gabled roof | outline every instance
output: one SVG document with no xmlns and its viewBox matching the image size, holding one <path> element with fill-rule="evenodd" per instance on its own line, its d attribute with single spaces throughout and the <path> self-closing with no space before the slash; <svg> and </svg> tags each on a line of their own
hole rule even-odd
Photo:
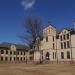
<svg viewBox="0 0 75 75">
<path fill-rule="evenodd" d="M 74 29 L 70 28 L 64 28 L 60 30 L 56 33 L 59 34 L 63 31 L 62 30 L 66 29 L 65 30 L 72 32 L 70 31 L 75 31 Z"/>
<path fill-rule="evenodd" d="M 48 25 L 44 27 L 44 29 L 50 26 L 54 27 L 56 30 L 56 28 L 52 23 L 48 23 Z"/>
</svg>

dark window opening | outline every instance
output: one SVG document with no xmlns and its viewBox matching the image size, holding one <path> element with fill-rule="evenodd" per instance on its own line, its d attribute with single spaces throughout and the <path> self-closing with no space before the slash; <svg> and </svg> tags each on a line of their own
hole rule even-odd
<svg viewBox="0 0 75 75">
<path fill-rule="evenodd" d="M 67 39 L 69 39 L 69 34 L 67 34 Z"/>
<path fill-rule="evenodd" d="M 1 50 L 1 54 L 4 54 L 4 50 Z"/>
<path fill-rule="evenodd" d="M 54 58 L 54 51 L 53 53 L 53 60 Z"/>
<path fill-rule="evenodd" d="M 14 62 L 16 59 L 16 57 L 14 57 Z"/>
<path fill-rule="evenodd" d="M 66 42 L 64 42 L 64 48 L 66 48 Z"/>
<path fill-rule="evenodd" d="M 48 37 L 46 35 L 46 42 L 48 42 Z"/>
<path fill-rule="evenodd" d="M 60 36 L 61 42 L 63 40 L 62 36 Z"/>
<path fill-rule="evenodd" d="M 8 51 L 6 49 L 6 54 L 8 54 Z"/>
<path fill-rule="evenodd" d="M 54 42 L 53 44 L 53 50 L 54 48 Z"/>
<path fill-rule="evenodd" d="M 33 60 L 33 57 L 30 57 L 30 60 Z"/>
<path fill-rule="evenodd" d="M 53 43 L 54 41 L 54 35 L 53 37 Z"/>
<path fill-rule="evenodd" d="M 21 54 L 22 56 L 22 51 Z"/>
<path fill-rule="evenodd" d="M 61 59 L 64 59 L 64 52 L 61 52 Z"/>
<path fill-rule="evenodd" d="M 64 35 L 63 34 L 64 40 L 66 40 L 66 36 Z"/>
<path fill-rule="evenodd" d="M 3 57 L 1 57 L 1 61 L 3 61 Z"/>
<path fill-rule="evenodd" d="M 70 48 L 70 44 L 68 40 L 67 43 L 67 48 Z"/>
<path fill-rule="evenodd" d="M 8 59 L 8 57 L 5 57 L 5 61 L 9 60 Z"/>
<path fill-rule="evenodd" d="M 12 61 L 12 57 L 10 57 L 10 61 Z"/>
<path fill-rule="evenodd" d="M 17 61 L 19 61 L 19 57 L 17 57 Z"/>
<path fill-rule="evenodd" d="M 25 56 L 25 51 L 24 54 Z"/>
<path fill-rule="evenodd" d="M 25 56 L 24 59 L 25 61 Z"/>
<path fill-rule="evenodd" d="M 14 55 L 16 55 L 16 51 L 14 51 Z"/>
<path fill-rule="evenodd" d="M 61 49 L 63 49 L 63 43 L 61 43 Z"/>
<path fill-rule="evenodd" d="M 12 54 L 12 51 L 10 51 L 10 54 Z"/>
<path fill-rule="evenodd" d="M 56 51 L 55 53 L 55 60 L 56 58 Z"/>
<path fill-rule="evenodd" d="M 22 62 L 22 57 L 20 59 Z"/>
<path fill-rule="evenodd" d="M 67 59 L 70 59 L 70 53 L 71 52 L 67 51 Z"/>
</svg>

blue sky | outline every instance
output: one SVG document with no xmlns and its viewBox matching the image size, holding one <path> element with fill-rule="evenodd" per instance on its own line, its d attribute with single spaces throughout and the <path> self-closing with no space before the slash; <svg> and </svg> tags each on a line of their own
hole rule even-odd
<svg viewBox="0 0 75 75">
<path fill-rule="evenodd" d="M 43 25 L 46 25 L 47 27 L 48 21 L 49 21 L 56 26 L 57 29 L 60 29 L 64 27 L 72 27 L 73 29 L 73 21 L 75 18 L 75 0 L 0 0 L 0 42 L 8 42 L 17 43 L 21 43 L 21 41 L 19 37 L 23 32 L 23 28 L 22 23 L 25 17 L 26 18 L 28 16 L 37 16 L 41 18 L 42 20 Z"/>
</svg>

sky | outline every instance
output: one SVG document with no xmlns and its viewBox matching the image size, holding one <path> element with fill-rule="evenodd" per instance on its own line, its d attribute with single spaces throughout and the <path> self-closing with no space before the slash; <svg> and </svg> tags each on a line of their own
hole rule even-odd
<svg viewBox="0 0 75 75">
<path fill-rule="evenodd" d="M 57 29 L 66 28 L 64 27 L 73 28 L 73 22 L 75 19 L 75 0 L 0 0 L 0 42 L 5 42 L 18 43 L 22 43 L 21 39 L 18 37 L 23 34 L 24 31 L 23 26 L 23 22 L 24 18 L 26 18 L 28 16 L 36 16 L 40 17 L 41 21 L 42 19 L 42 24 L 46 26 L 48 25 L 48 22 L 52 23 Z"/>
</svg>

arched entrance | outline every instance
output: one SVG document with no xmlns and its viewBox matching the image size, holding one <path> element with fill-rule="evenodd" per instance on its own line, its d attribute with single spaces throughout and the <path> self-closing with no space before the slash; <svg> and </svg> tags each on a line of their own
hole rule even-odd
<svg viewBox="0 0 75 75">
<path fill-rule="evenodd" d="M 46 54 L 46 60 L 49 60 L 49 57 L 50 55 L 48 51 Z"/>
</svg>

